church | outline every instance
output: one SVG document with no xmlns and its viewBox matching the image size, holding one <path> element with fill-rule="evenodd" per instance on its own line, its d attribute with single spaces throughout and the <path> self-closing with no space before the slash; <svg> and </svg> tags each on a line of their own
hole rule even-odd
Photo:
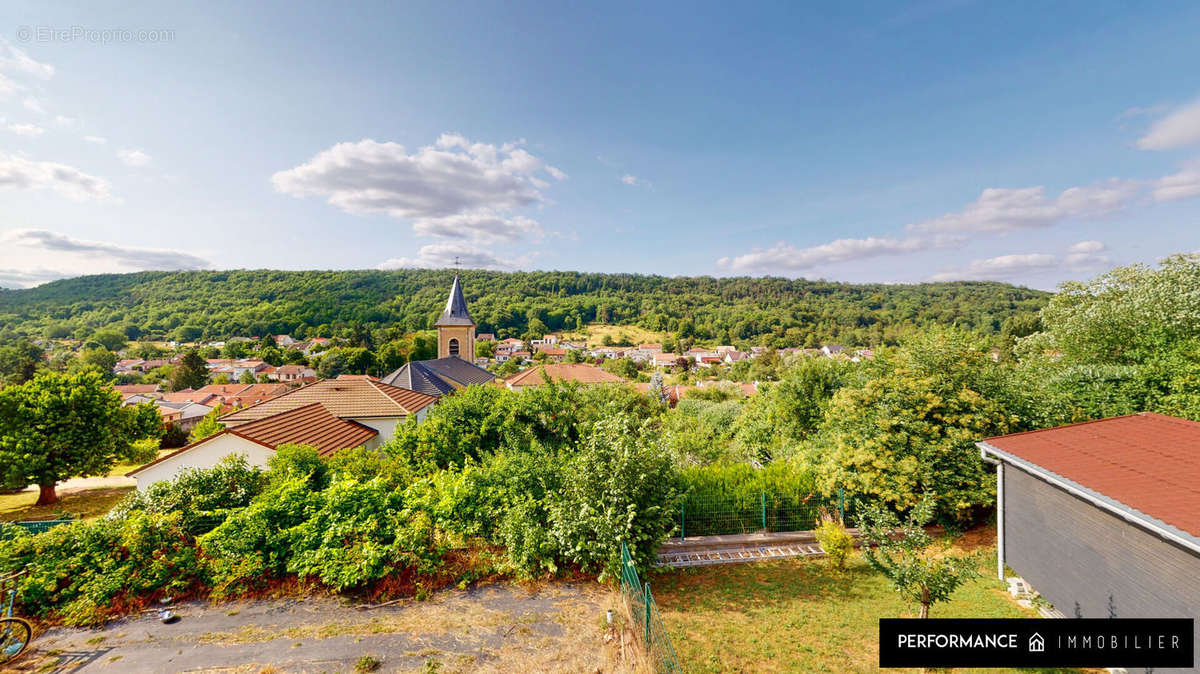
<svg viewBox="0 0 1200 674">
<path fill-rule="evenodd" d="M 438 359 L 409 362 L 380 380 L 385 384 L 440 397 L 468 385 L 489 383 L 496 378 L 492 373 L 475 365 L 476 324 L 470 315 L 457 274 L 453 282 L 444 310 L 435 325 L 438 333 Z"/>
</svg>

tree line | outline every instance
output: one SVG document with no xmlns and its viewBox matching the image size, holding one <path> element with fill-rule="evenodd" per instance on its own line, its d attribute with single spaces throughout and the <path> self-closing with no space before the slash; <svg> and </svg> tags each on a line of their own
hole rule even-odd
<svg viewBox="0 0 1200 674">
<path fill-rule="evenodd" d="M 666 277 L 649 275 L 463 270 L 461 282 L 479 331 L 507 337 L 540 336 L 550 331 L 575 330 L 593 323 L 633 325 L 685 339 L 782 347 L 812 347 L 826 342 L 865 345 L 896 344 L 904 334 L 932 325 L 954 325 L 977 333 L 996 334 L 1010 318 L 1032 315 L 1046 303 L 1049 293 L 993 282 L 965 282 L 910 285 L 854 284 L 779 278 Z M 160 272 L 102 275 L 66 279 L 23 290 L 0 290 L 0 336 L 88 340 L 115 330 L 129 340 L 221 340 L 229 337 L 290 334 L 294 337 L 340 337 L 355 343 L 382 343 L 432 327 L 443 306 L 454 273 L 448 270 L 346 271 L 239 270 Z"/>
</svg>

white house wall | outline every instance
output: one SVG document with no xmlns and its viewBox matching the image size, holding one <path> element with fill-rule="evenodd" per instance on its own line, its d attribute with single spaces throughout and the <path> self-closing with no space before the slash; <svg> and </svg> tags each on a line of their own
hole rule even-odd
<svg viewBox="0 0 1200 674">
<path fill-rule="evenodd" d="M 155 482 L 171 479 L 181 471 L 188 468 L 211 468 L 218 464 L 221 459 L 232 454 L 243 454 L 250 465 L 265 467 L 270 457 L 274 455 L 274 451 L 263 446 L 233 434 L 225 433 L 211 438 L 185 452 L 179 453 L 144 470 L 135 475 L 138 490 L 143 491 Z"/>
<path fill-rule="evenodd" d="M 368 449 L 372 449 L 381 445 L 391 440 L 394 436 L 397 425 L 403 421 L 400 417 L 388 417 L 386 418 L 352 418 L 351 420 L 369 427 L 379 432 L 378 435 L 368 440 L 365 444 Z"/>
</svg>

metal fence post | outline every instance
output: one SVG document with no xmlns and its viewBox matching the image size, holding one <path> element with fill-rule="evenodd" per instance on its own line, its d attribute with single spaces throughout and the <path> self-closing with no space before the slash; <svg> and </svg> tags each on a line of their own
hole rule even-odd
<svg viewBox="0 0 1200 674">
<path fill-rule="evenodd" d="M 648 653 L 651 645 L 651 607 L 652 609 L 650 586 L 647 581 L 644 585 L 644 623 L 645 642 Z"/>
<path fill-rule="evenodd" d="M 685 528 L 686 524 L 686 498 L 681 501 L 681 520 L 680 518 L 681 540 L 686 539 L 686 532 Z"/>
<path fill-rule="evenodd" d="M 765 496 L 765 492 L 761 492 L 761 505 L 762 525 L 763 532 L 767 531 L 766 503 Z"/>
<path fill-rule="evenodd" d="M 845 499 L 844 488 L 839 487 L 839 520 L 844 527 L 845 523 Z"/>
</svg>

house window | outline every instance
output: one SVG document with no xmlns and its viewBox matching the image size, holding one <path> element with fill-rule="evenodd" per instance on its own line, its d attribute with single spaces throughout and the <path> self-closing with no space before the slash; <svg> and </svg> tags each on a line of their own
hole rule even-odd
<svg viewBox="0 0 1200 674">
<path fill-rule="evenodd" d="M 448 343 L 449 354 L 453 356 L 458 356 L 460 352 L 459 341 L 455 338 L 451 338 Z"/>
</svg>

